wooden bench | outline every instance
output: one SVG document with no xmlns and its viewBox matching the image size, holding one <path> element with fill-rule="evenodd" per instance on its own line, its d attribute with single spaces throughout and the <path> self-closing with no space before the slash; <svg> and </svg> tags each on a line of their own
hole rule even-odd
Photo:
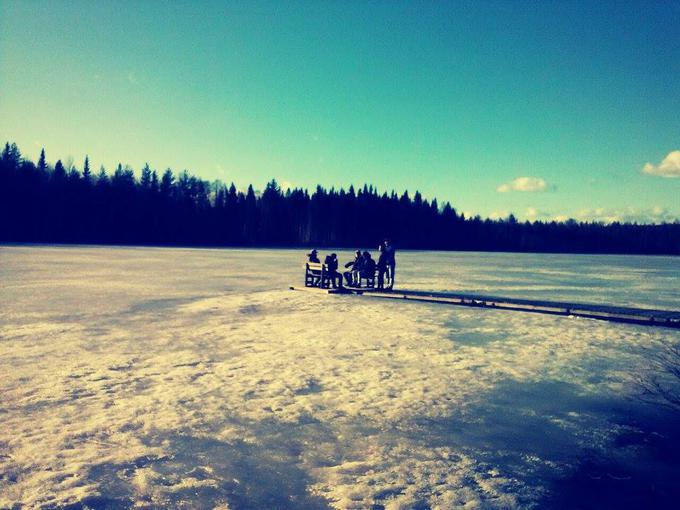
<svg viewBox="0 0 680 510">
<path fill-rule="evenodd" d="M 328 277 L 328 269 L 326 264 L 320 263 L 307 262 L 305 266 L 305 287 L 313 287 L 328 288 L 330 284 L 330 281 Z"/>
<path fill-rule="evenodd" d="M 326 264 L 307 262 L 305 265 L 305 287 L 310 287 L 329 288 L 331 285 L 330 273 Z M 378 280 L 378 270 L 377 268 L 371 277 L 360 273 L 358 284 L 359 284 L 358 288 L 375 288 Z"/>
</svg>

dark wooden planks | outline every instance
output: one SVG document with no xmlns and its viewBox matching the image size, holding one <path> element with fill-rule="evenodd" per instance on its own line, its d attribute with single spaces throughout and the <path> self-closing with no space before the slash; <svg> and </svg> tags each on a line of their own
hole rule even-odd
<svg viewBox="0 0 680 510">
<path fill-rule="evenodd" d="M 290 286 L 291 290 L 308 290 L 333 294 L 348 293 L 369 297 L 455 305 L 472 307 L 519 311 L 581 317 L 602 320 L 675 328 L 680 328 L 680 311 L 625 307 L 621 306 L 536 300 L 479 295 L 438 292 L 412 291 L 408 290 L 394 291 L 384 291 L 372 289 L 357 289 L 353 288 L 335 289 L 318 289 L 295 287 Z"/>
</svg>

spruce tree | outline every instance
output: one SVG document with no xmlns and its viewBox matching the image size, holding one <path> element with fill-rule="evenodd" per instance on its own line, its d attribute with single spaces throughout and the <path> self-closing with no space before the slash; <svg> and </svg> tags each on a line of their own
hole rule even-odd
<svg viewBox="0 0 680 510">
<path fill-rule="evenodd" d="M 121 163 L 119 163 L 116 168 L 113 175 L 112 179 L 112 183 L 115 184 L 119 184 L 122 182 L 123 178 L 123 168 Z"/>
<path fill-rule="evenodd" d="M 83 172 L 82 179 L 83 177 L 83 182 L 88 185 L 91 183 L 91 172 L 89 164 L 89 159 L 87 155 L 86 156 L 84 162 Z"/>
<path fill-rule="evenodd" d="M 45 152 L 44 148 L 42 148 L 39 159 L 38 166 L 37 168 L 42 172 L 45 172 L 47 168 Z"/>
<path fill-rule="evenodd" d="M 58 181 L 60 181 L 65 180 L 66 176 L 66 172 L 62 162 L 61 160 L 58 160 L 55 165 L 54 170 L 52 176 L 53 180 Z"/>
<path fill-rule="evenodd" d="M 105 167 L 101 164 L 97 178 L 97 185 L 99 186 L 103 186 L 109 184 L 109 180 Z"/>
<path fill-rule="evenodd" d="M 142 170 L 140 182 L 142 188 L 147 189 L 151 188 L 151 175 L 152 173 L 148 163 L 146 163 Z"/>
<path fill-rule="evenodd" d="M 158 192 L 159 188 L 159 182 L 158 175 L 156 171 L 157 170 L 153 170 L 151 176 L 151 187 L 152 191 L 157 192 Z"/>
<path fill-rule="evenodd" d="M 172 170 L 169 168 L 164 171 L 161 181 L 160 188 L 161 193 L 165 196 L 169 196 L 175 179 Z"/>
<path fill-rule="evenodd" d="M 11 168 L 17 169 L 21 162 L 21 154 L 16 144 L 16 143 L 9 144 L 9 142 L 7 142 L 1 156 L 0 157 L 4 165 Z"/>
</svg>

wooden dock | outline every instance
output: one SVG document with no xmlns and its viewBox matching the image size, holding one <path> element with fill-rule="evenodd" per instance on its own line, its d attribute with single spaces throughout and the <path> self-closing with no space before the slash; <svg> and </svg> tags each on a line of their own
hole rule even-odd
<svg viewBox="0 0 680 510">
<path fill-rule="evenodd" d="M 680 329 L 680 311 L 639 308 L 593 304 L 510 298 L 491 296 L 437 292 L 432 292 L 401 290 L 389 291 L 361 288 L 323 289 L 315 287 L 291 286 L 290 290 L 306 291 L 331 294 L 344 294 L 375 298 L 392 299 L 463 306 L 501 310 L 508 310 L 578 317 L 619 322 Z"/>
</svg>

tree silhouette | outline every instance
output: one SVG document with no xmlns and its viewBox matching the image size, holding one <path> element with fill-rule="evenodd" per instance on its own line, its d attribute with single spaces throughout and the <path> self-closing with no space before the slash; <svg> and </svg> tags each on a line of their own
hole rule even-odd
<svg viewBox="0 0 680 510">
<path fill-rule="evenodd" d="M 89 164 L 89 157 L 86 155 L 84 162 L 83 169 L 82 179 L 86 185 L 90 185 L 91 183 L 91 172 Z"/>
<path fill-rule="evenodd" d="M 41 151 L 37 167 L 40 172 L 45 172 L 47 169 L 45 153 L 44 147 Z"/>
<path fill-rule="evenodd" d="M 429 201 L 418 191 L 398 194 L 394 191 L 380 193 L 371 184 L 343 189 L 316 187 L 312 194 L 301 188 L 282 190 L 276 180 L 269 181 L 260 195 L 250 184 L 244 194 L 232 182 L 229 187 L 218 181 L 210 183 L 183 171 L 176 176 L 169 167 L 160 176 L 146 163 L 137 180 L 131 167 L 119 163 L 110 178 L 102 165 L 95 179 L 91 173 L 89 156 L 85 158 L 81 174 L 71 162 L 65 166 L 59 159 L 51 169 L 42 150 L 37 165 L 23 157 L 15 143 L 6 142 L 0 156 L 0 242 L 120 243 L 135 244 L 241 246 L 327 246 L 372 249 L 386 236 L 403 248 L 458 250 L 498 250 L 509 251 L 680 254 L 680 222 L 646 225 L 626 223 L 548 222 L 520 222 L 512 214 L 506 219 L 465 218 L 447 201 L 440 207 L 436 197 Z"/>
</svg>

